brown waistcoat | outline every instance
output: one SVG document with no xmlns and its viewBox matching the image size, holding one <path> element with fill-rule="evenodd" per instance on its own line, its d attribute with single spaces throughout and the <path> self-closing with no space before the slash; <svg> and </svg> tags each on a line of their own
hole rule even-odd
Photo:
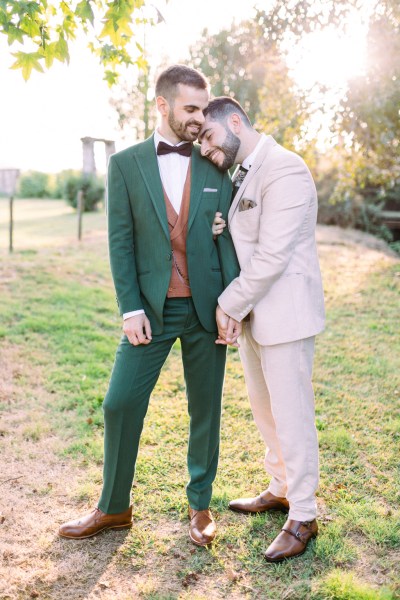
<svg viewBox="0 0 400 600">
<path fill-rule="evenodd" d="M 168 298 L 175 297 L 190 297 L 191 293 L 188 275 L 186 248 L 186 240 L 190 201 L 191 177 L 191 164 L 189 164 L 187 175 L 183 191 L 182 201 L 179 215 L 177 214 L 164 189 L 164 193 L 172 250 L 172 271 L 167 296 Z"/>
</svg>

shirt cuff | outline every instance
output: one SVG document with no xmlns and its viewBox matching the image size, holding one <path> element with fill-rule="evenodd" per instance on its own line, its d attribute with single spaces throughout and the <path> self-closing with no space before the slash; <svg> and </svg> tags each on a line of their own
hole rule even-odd
<svg viewBox="0 0 400 600">
<path fill-rule="evenodd" d="M 144 314 L 146 312 L 142 309 L 138 309 L 140 310 L 131 311 L 123 314 L 123 320 L 125 320 L 129 318 L 140 314 Z"/>
</svg>

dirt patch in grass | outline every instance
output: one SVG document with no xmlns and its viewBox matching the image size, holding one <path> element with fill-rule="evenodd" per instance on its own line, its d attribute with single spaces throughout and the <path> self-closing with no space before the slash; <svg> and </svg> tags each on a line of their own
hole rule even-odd
<svg viewBox="0 0 400 600">
<path fill-rule="evenodd" d="M 74 598 L 85 597 L 101 577 L 102 572 L 123 538 L 121 534 L 111 537 L 103 543 L 100 557 L 95 543 L 69 547 L 55 536 L 58 524 L 84 507 L 72 499 L 76 487 L 85 475 L 84 470 L 71 462 L 63 461 L 59 456 L 60 442 L 48 417 L 48 407 L 53 398 L 42 386 L 44 372 L 29 363 L 29 359 L 17 348 L 3 344 L 0 360 L 2 379 L 0 383 L 0 397 L 3 408 L 0 429 L 0 449 L 3 459 L 0 479 L 1 493 L 1 535 L 0 598 Z M 87 578 L 75 588 L 77 574 L 87 568 Z"/>
</svg>

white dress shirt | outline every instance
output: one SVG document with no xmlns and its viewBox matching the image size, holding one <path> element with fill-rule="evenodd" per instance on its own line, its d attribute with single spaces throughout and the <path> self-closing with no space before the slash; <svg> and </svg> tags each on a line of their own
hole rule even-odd
<svg viewBox="0 0 400 600">
<path fill-rule="evenodd" d="M 164 154 L 166 155 L 157 156 L 161 180 L 166 193 L 177 214 L 179 214 L 181 205 L 184 186 L 190 161 L 190 157 L 183 156 L 177 153 Z M 154 140 L 156 151 L 159 142 L 162 141 L 167 144 L 174 146 L 156 130 L 154 134 Z M 177 146 L 187 142 L 181 141 Z"/>
<path fill-rule="evenodd" d="M 259 151 L 264 144 L 267 138 L 266 134 L 261 134 L 261 136 L 256 146 L 249 156 L 247 156 L 243 161 L 241 166 L 246 169 L 249 170 L 253 163 Z"/>
<path fill-rule="evenodd" d="M 166 193 L 175 211 L 179 214 L 182 200 L 184 186 L 190 161 L 190 157 L 183 156 L 177 153 L 164 154 L 166 155 L 157 156 L 158 163 L 161 180 Z M 156 152 L 159 141 L 162 141 L 169 145 L 174 146 L 156 130 L 154 134 L 154 140 Z M 144 313 L 143 309 L 123 313 L 124 320 L 133 316 Z M 181 141 L 178 145 L 186 142 Z"/>
</svg>

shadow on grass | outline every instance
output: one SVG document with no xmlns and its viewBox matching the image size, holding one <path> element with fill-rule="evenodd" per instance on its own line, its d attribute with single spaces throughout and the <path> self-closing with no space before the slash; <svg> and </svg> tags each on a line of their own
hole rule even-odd
<svg viewBox="0 0 400 600">
<path fill-rule="evenodd" d="M 107 573 L 115 561 L 116 556 L 124 545 L 129 535 L 129 530 L 119 531 L 106 531 L 95 537 L 84 540 L 67 540 L 57 536 L 46 549 L 46 560 L 51 563 L 52 578 L 46 581 L 42 576 L 31 582 L 31 597 L 46 597 L 55 600 L 62 600 L 82 598 L 87 598 L 93 591 L 98 593 L 107 589 L 110 585 L 107 579 Z"/>
</svg>

